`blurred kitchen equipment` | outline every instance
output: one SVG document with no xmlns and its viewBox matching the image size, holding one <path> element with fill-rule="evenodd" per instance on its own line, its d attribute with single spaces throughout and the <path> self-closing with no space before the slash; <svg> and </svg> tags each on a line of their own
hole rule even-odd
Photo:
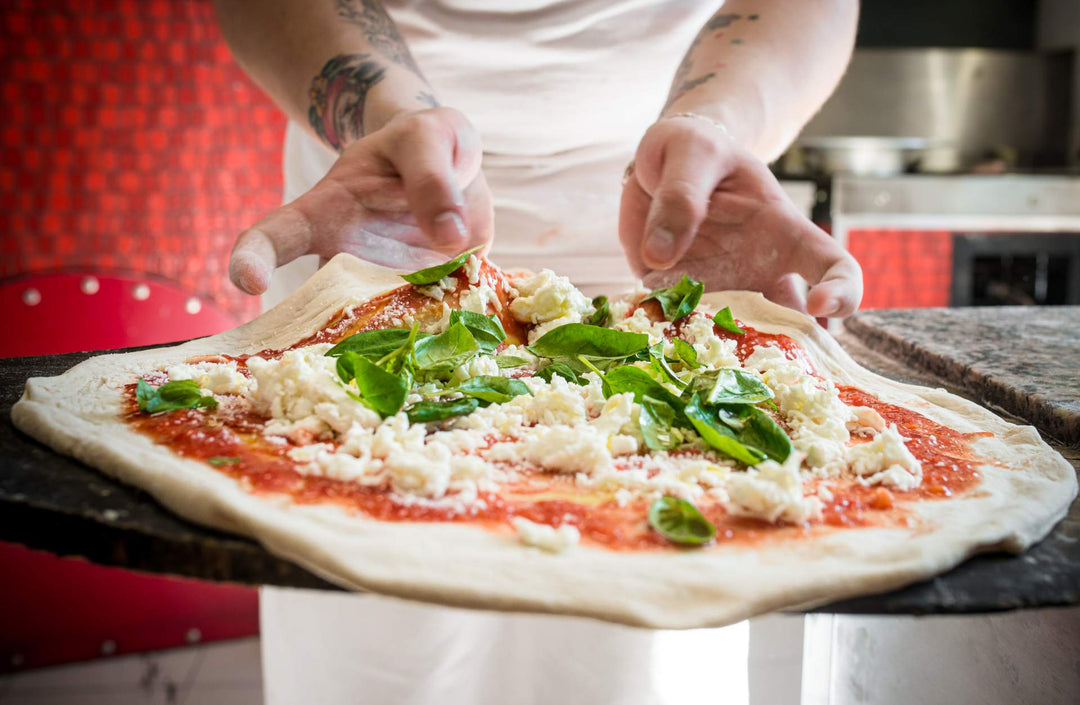
<svg viewBox="0 0 1080 705">
<path fill-rule="evenodd" d="M 859 137 L 811 137 L 800 140 L 804 163 L 811 173 L 830 175 L 841 173 L 871 176 L 888 176 L 903 173 L 916 166 L 925 152 L 934 145 L 933 141 L 923 138 L 908 138 L 863 136 Z"/>
<path fill-rule="evenodd" d="M 880 171 L 847 173 L 882 174 L 889 158 L 892 166 L 912 148 L 923 151 L 917 166 L 921 172 L 958 172 L 967 170 L 990 155 L 1012 154 L 1019 167 L 1065 165 L 1071 87 L 1069 54 L 972 49 L 931 49 L 858 49 L 837 90 L 805 128 L 796 145 L 815 150 L 837 148 L 863 153 L 857 158 L 853 153 L 845 156 L 859 165 L 871 162 Z M 861 142 L 868 137 L 901 138 L 900 155 L 879 154 L 887 146 Z M 903 146 L 916 137 L 930 142 L 916 147 Z M 837 138 L 857 140 L 849 146 L 831 141 Z M 827 162 L 842 158 L 831 156 Z"/>
</svg>

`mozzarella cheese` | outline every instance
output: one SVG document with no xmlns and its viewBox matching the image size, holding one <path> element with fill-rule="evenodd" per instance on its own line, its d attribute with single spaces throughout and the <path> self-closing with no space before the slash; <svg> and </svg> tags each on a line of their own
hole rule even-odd
<svg viewBox="0 0 1080 705">
<path fill-rule="evenodd" d="M 533 522 L 521 517 L 515 517 L 512 522 L 522 543 L 553 553 L 560 553 L 578 544 L 580 539 L 580 531 L 574 526 L 565 523 L 557 528 L 552 526 Z"/>
<path fill-rule="evenodd" d="M 355 424 L 372 428 L 379 424 L 379 415 L 351 398 L 335 373 L 336 359 L 323 355 L 330 346 L 318 345 L 284 352 L 279 360 L 268 360 L 258 357 L 248 358 L 247 365 L 255 384 L 251 399 L 254 410 L 270 417 L 265 430 L 268 435 L 284 436 L 299 443 L 343 433 Z"/>
<path fill-rule="evenodd" d="M 922 480 L 922 466 L 904 443 L 905 439 L 900 434 L 894 423 L 870 441 L 850 447 L 847 451 L 847 458 L 851 471 L 860 477 L 860 481 L 866 484 L 881 484 L 900 490 L 909 490 L 919 486 Z"/>
<path fill-rule="evenodd" d="M 617 330 L 648 334 L 651 344 L 663 341 L 671 327 L 670 323 L 663 321 L 655 322 L 650 319 L 647 312 L 643 308 L 638 308 L 629 316 L 617 321 L 613 327 Z"/>
<path fill-rule="evenodd" d="M 583 317 L 594 312 L 590 300 L 586 297 L 565 277 L 557 276 L 550 270 L 545 269 L 528 278 L 514 282 L 519 295 L 510 303 L 510 311 L 516 320 L 537 326 L 529 332 L 529 342 L 532 343 L 554 328 L 565 324 L 582 322 Z"/>
<path fill-rule="evenodd" d="M 696 352 L 698 361 L 707 368 L 717 369 L 719 368 L 740 367 L 740 362 L 735 352 L 737 347 L 736 341 L 722 338 L 716 335 L 713 321 L 709 316 L 695 312 L 689 316 L 683 324 L 680 337 L 692 345 Z"/>
<path fill-rule="evenodd" d="M 463 310 L 485 315 L 501 310 L 502 304 L 496 291 L 485 284 L 471 286 L 459 297 L 459 307 Z"/>
<path fill-rule="evenodd" d="M 803 458 L 794 452 L 782 465 L 773 461 L 766 461 L 742 473 L 732 473 L 726 487 L 729 499 L 726 508 L 732 514 L 762 519 L 771 522 L 782 521 L 792 523 L 803 523 L 812 519 L 820 518 L 822 505 L 818 498 L 804 496 L 799 468 Z"/>
<path fill-rule="evenodd" d="M 171 366 L 166 369 L 166 373 L 171 381 L 193 380 L 202 388 L 214 394 L 223 394 L 244 395 L 249 391 L 252 381 L 238 370 L 236 362 L 231 361 L 219 362 L 202 361 L 190 364 L 184 363 Z"/>
<path fill-rule="evenodd" d="M 481 271 L 481 260 L 474 254 L 469 256 L 463 266 L 463 270 L 466 275 L 468 282 L 472 285 L 476 285 L 479 283 Z"/>
</svg>

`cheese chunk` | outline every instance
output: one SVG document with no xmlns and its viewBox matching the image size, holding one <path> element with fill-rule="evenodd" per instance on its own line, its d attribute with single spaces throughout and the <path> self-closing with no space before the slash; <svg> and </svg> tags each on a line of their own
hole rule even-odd
<svg viewBox="0 0 1080 705">
<path fill-rule="evenodd" d="M 580 322 L 584 315 L 593 311 L 590 301 L 565 277 L 559 276 L 550 270 L 544 269 L 537 274 L 525 280 L 514 281 L 519 294 L 510 305 L 510 310 L 515 319 L 524 323 L 537 324 L 568 317 Z"/>
<path fill-rule="evenodd" d="M 252 402 L 256 411 L 271 417 L 265 428 L 265 435 L 284 436 L 301 443 L 335 434 L 343 433 L 355 424 L 371 428 L 377 426 L 380 421 L 378 414 L 352 399 L 338 379 L 335 371 L 336 359 L 323 355 L 329 346 L 318 345 L 284 352 L 278 360 L 268 360 L 258 357 L 248 358 L 247 365 L 255 381 Z"/>
<path fill-rule="evenodd" d="M 514 281 L 519 295 L 510 304 L 510 311 L 516 320 L 536 326 L 529 333 L 529 342 L 533 343 L 549 331 L 562 325 L 581 322 L 583 317 L 594 312 L 590 300 L 586 297 L 565 277 L 557 276 L 550 270 L 545 269 L 527 279 Z"/>
<path fill-rule="evenodd" d="M 643 308 L 638 308 L 631 315 L 616 322 L 613 327 L 618 330 L 648 334 L 651 344 L 665 340 L 667 331 L 671 328 L 671 324 L 665 321 L 654 322 L 649 317 L 647 312 Z"/>
<path fill-rule="evenodd" d="M 565 426 L 556 426 L 548 428 L 540 427 L 525 437 L 521 450 L 521 457 L 549 471 L 568 474 L 583 473 L 589 474 L 611 468 L 612 456 L 608 446 L 608 436 L 587 427 L 574 428 Z"/>
<path fill-rule="evenodd" d="M 756 518 L 771 522 L 803 523 L 811 519 L 820 518 L 822 506 L 818 497 L 804 497 L 799 469 L 802 460 L 799 454 L 793 453 L 782 465 L 773 461 L 766 461 L 744 472 L 731 474 L 726 487 L 729 499 L 727 509 L 732 514 Z"/>
<path fill-rule="evenodd" d="M 911 490 L 920 485 L 922 481 L 922 465 L 906 446 L 894 423 L 870 441 L 850 447 L 847 451 L 847 460 L 852 471 L 860 477 L 860 481 L 865 484 L 881 484 L 900 490 Z"/>
<path fill-rule="evenodd" d="M 738 368 L 741 364 L 735 353 L 737 346 L 736 341 L 719 337 L 715 333 L 715 327 L 713 321 L 709 316 L 695 312 L 688 317 L 682 326 L 680 337 L 692 345 L 697 353 L 699 363 L 706 367 L 715 369 L 730 367 Z"/>
<path fill-rule="evenodd" d="M 485 284 L 471 286 L 459 297 L 459 307 L 463 310 L 484 315 L 501 310 L 502 304 L 496 291 Z"/>
<path fill-rule="evenodd" d="M 564 524 L 557 528 L 549 525 L 537 523 L 521 517 L 515 517 L 512 522 L 522 543 L 553 553 L 560 553 L 578 544 L 580 540 L 580 532 L 575 526 Z"/>
<path fill-rule="evenodd" d="M 244 395 L 248 393 L 251 385 L 251 380 L 240 372 L 235 361 L 230 360 L 225 362 L 218 362 L 202 361 L 190 364 L 184 363 L 171 366 L 165 371 L 171 381 L 194 380 L 200 387 L 214 394 L 225 394 Z"/>
</svg>

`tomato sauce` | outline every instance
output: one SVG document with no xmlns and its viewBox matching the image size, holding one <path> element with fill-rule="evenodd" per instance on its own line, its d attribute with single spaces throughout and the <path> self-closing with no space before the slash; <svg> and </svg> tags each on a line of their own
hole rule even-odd
<svg viewBox="0 0 1080 705">
<path fill-rule="evenodd" d="M 382 521 L 468 522 L 497 531 L 509 531 L 510 518 L 519 517 L 554 526 L 570 524 L 580 529 L 583 542 L 618 550 L 656 550 L 676 548 L 647 525 L 648 504 L 637 500 L 620 507 L 611 496 L 598 495 L 576 486 L 570 478 L 523 471 L 519 483 L 504 486 L 499 494 L 481 493 L 482 506 L 463 512 L 422 505 L 402 505 L 393 500 L 387 487 L 370 487 L 351 482 L 299 473 L 287 453 L 296 446 L 284 439 L 272 440 L 260 434 L 265 420 L 237 403 L 224 402 L 215 410 L 187 410 L 151 415 L 138 411 L 134 383 L 127 386 L 129 423 L 136 429 L 184 457 L 204 461 L 256 494 L 286 494 L 299 504 L 331 503 Z M 840 397 L 847 405 L 872 407 L 890 424 L 896 424 L 910 451 L 923 463 L 923 485 L 909 492 L 864 486 L 852 481 L 828 481 L 832 499 L 825 500 L 822 521 L 800 526 L 781 525 L 730 515 L 715 501 L 698 507 L 717 528 L 717 544 L 757 544 L 763 541 L 789 541 L 834 527 L 901 526 L 911 522 L 903 504 L 951 497 L 971 491 L 979 482 L 978 466 L 989 462 L 970 450 L 973 439 L 989 434 L 962 434 L 903 407 L 886 403 L 855 387 L 839 386 Z M 321 342 L 334 343 L 358 331 L 388 326 L 388 320 L 410 313 L 418 318 L 441 309 L 441 304 L 405 286 L 336 315 L 327 328 L 297 343 L 294 348 Z M 737 340 L 737 355 L 743 360 L 758 346 L 772 344 L 784 349 L 790 358 L 809 361 L 801 347 L 787 336 L 763 333 L 742 325 L 746 332 L 742 337 L 717 328 L 717 334 Z M 509 313 L 505 297 L 509 284 L 500 272 L 484 271 L 503 302 L 503 314 Z M 525 340 L 525 330 L 508 315 L 503 315 L 504 328 L 519 341 Z M 167 381 L 163 374 L 146 376 L 152 385 Z M 808 479 L 806 489 L 812 492 L 819 483 Z M 282 351 L 265 351 L 264 357 L 280 355 Z M 633 461 L 619 458 L 624 467 Z"/>
</svg>

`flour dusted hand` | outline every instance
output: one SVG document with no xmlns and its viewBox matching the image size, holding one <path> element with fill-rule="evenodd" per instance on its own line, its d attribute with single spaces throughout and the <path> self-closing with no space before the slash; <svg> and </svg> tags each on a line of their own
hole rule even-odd
<svg viewBox="0 0 1080 705">
<path fill-rule="evenodd" d="M 624 188 L 620 216 L 620 239 L 632 267 L 650 288 L 673 283 L 684 273 L 704 282 L 708 290 L 754 290 L 783 305 L 817 316 L 848 316 L 856 310 L 862 295 L 861 271 L 855 259 L 823 231 L 801 215 L 764 164 L 746 150 L 735 144 L 720 127 L 690 116 L 669 117 L 657 123 L 646 132 L 638 148 L 633 171 Z M 804 301 L 796 277 L 801 276 L 811 287 Z"/>
<path fill-rule="evenodd" d="M 493 232 L 491 195 L 481 170 L 481 145 L 479 135 L 463 114 L 447 107 L 398 114 L 380 129 L 349 144 L 323 180 L 298 199 L 275 210 L 239 236 L 230 259 L 230 277 L 238 287 L 254 295 L 266 290 L 272 270 L 304 254 L 317 254 L 326 260 L 343 251 L 388 267 L 409 268 L 436 263 L 467 248 L 489 245 Z"/>
</svg>

